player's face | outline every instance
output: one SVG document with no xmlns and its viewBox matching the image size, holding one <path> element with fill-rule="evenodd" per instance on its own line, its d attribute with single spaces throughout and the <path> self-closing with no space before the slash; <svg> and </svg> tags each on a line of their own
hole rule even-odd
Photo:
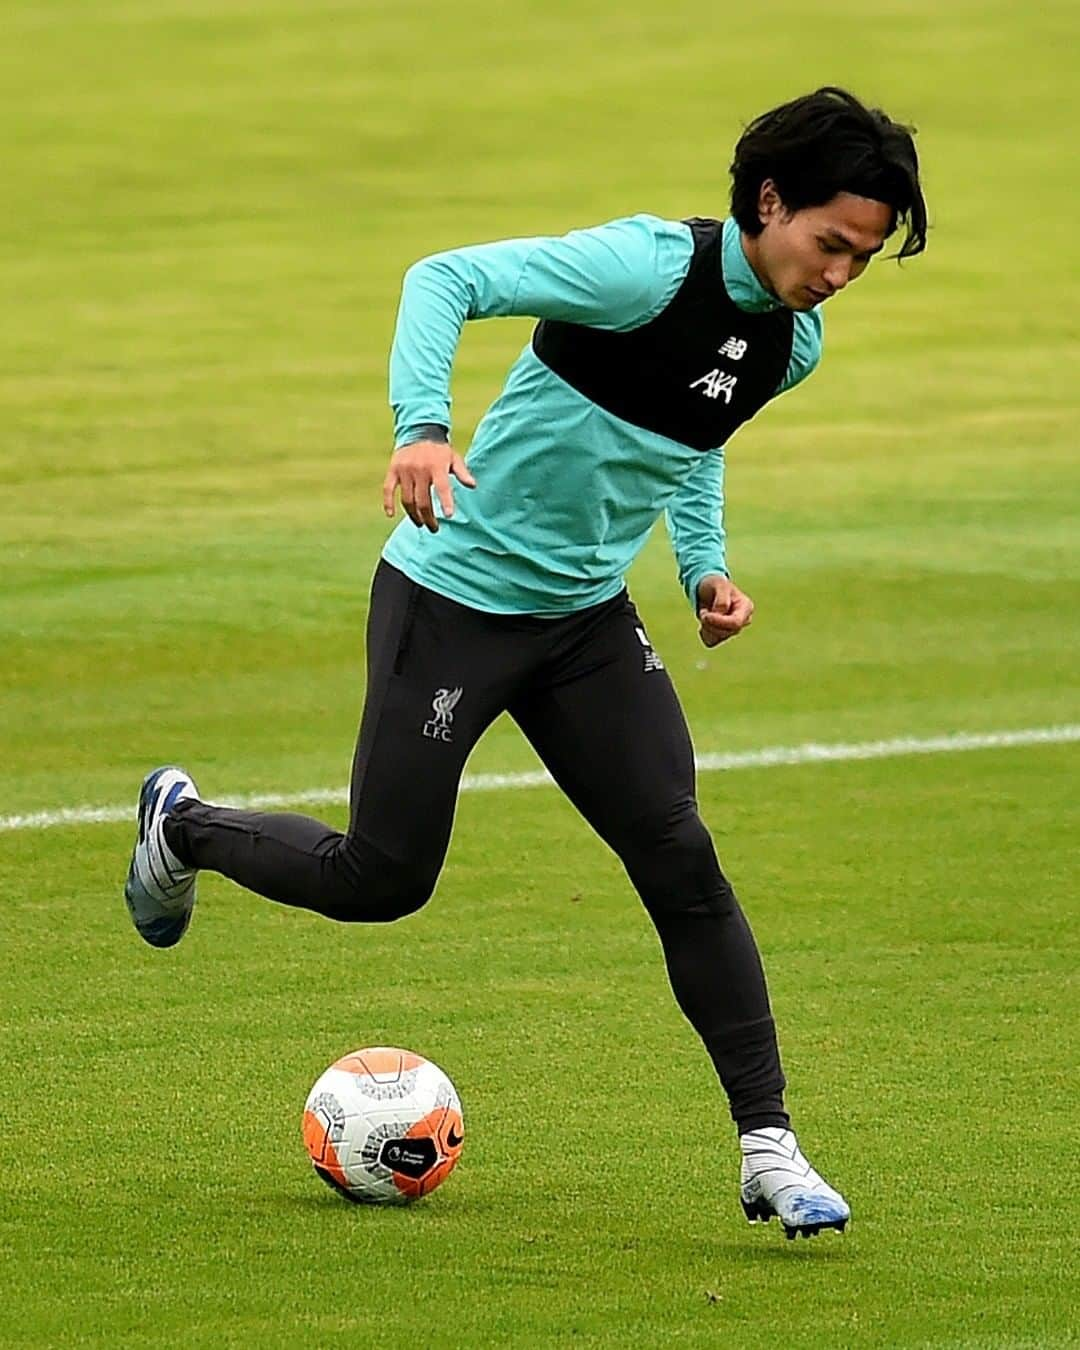
<svg viewBox="0 0 1080 1350">
<path fill-rule="evenodd" d="M 880 251 L 893 220 L 892 208 L 885 203 L 841 191 L 824 205 L 791 212 L 782 203 L 770 179 L 761 188 L 759 213 L 764 229 L 755 239 L 743 238 L 747 256 L 762 283 L 790 309 L 806 311 L 823 302 L 863 274 L 873 255 Z"/>
</svg>

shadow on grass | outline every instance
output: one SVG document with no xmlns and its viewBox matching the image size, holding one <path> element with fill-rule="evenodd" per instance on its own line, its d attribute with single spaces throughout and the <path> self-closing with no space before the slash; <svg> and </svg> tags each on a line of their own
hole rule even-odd
<svg viewBox="0 0 1080 1350">
<path fill-rule="evenodd" d="M 669 1253 L 683 1248 L 686 1266 L 699 1265 L 702 1260 L 721 1262 L 724 1266 L 773 1267 L 778 1263 L 807 1262 L 846 1265 L 857 1261 L 857 1251 L 848 1239 L 827 1232 L 811 1239 L 788 1240 L 781 1232 L 749 1232 L 742 1238 L 716 1239 L 714 1234 L 692 1233 L 677 1227 L 665 1234 L 573 1234 L 571 1244 L 579 1251 L 591 1249 L 601 1262 L 615 1254 L 626 1255 L 660 1241 Z M 261 1210 L 283 1216 L 290 1212 L 314 1217 L 323 1214 L 333 1222 L 345 1215 L 348 1223 L 405 1226 L 413 1230 L 458 1223 L 471 1226 L 488 1206 L 469 1202 L 451 1194 L 425 1197 L 423 1201 L 401 1206 L 383 1206 L 349 1202 L 319 1183 L 300 1190 L 263 1195 L 253 1203 Z M 560 1233 L 537 1225 L 534 1218 L 521 1217 L 517 1226 L 503 1214 L 503 1228 L 512 1244 L 527 1250 L 560 1247 Z M 517 1227 L 516 1236 L 509 1231 Z"/>
<path fill-rule="evenodd" d="M 783 1261 L 801 1261 L 826 1262 L 832 1264 L 849 1264 L 857 1259 L 857 1251 L 841 1238 L 823 1234 L 811 1239 L 797 1238 L 790 1241 L 785 1237 L 769 1242 L 755 1242 L 749 1239 L 741 1242 L 729 1241 L 714 1246 L 711 1253 L 724 1259 L 751 1265 L 771 1265 Z"/>
<path fill-rule="evenodd" d="M 425 1223 L 439 1222 L 467 1212 L 450 1197 L 424 1197 L 422 1201 L 401 1205 L 382 1205 L 348 1201 L 314 1178 L 313 1184 L 302 1191 L 272 1192 L 256 1197 L 249 1196 L 245 1202 L 248 1209 L 257 1208 L 268 1213 L 283 1215 L 289 1212 L 296 1212 L 312 1215 L 322 1212 L 331 1217 L 335 1214 L 357 1215 L 360 1222 L 366 1217 L 385 1219 L 396 1222 Z"/>
</svg>

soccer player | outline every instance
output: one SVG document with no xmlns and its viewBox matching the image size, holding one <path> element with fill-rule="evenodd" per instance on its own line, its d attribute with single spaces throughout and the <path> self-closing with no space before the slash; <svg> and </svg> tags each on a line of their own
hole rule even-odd
<svg viewBox="0 0 1080 1350">
<path fill-rule="evenodd" d="M 344 834 L 305 816 L 241 811 L 204 803 L 186 772 L 171 766 L 148 774 L 138 800 L 138 835 L 125 889 L 130 915 L 145 941 L 164 948 L 180 940 L 192 915 L 197 870 L 212 869 L 267 898 L 346 922 L 388 922 L 418 910 L 432 894 L 448 846 L 461 769 L 482 732 L 504 710 L 514 718 L 564 792 L 619 857 L 658 931 L 675 997 L 709 1053 L 728 1097 L 742 1152 L 741 1201 L 751 1222 L 778 1215 L 789 1237 L 845 1227 L 850 1207 L 806 1160 L 791 1129 L 774 1024 L 756 944 L 697 810 L 691 740 L 672 685 L 625 588 L 624 575 L 660 515 L 666 516 L 681 579 L 706 647 L 731 639 L 750 623 L 754 605 L 727 574 L 722 519 L 724 446 L 740 424 L 809 375 L 821 357 L 822 305 L 860 275 L 902 222 L 901 259 L 925 248 L 927 218 L 911 131 L 838 88 L 825 87 L 764 113 L 748 126 L 735 147 L 730 217 L 674 221 L 641 214 L 559 237 L 513 239 L 439 253 L 411 266 L 405 277 L 389 369 L 396 442 L 382 494 L 388 516 L 398 494 L 407 517 L 390 536 L 374 574 L 367 632 L 367 692 L 352 773 L 350 822 Z M 463 456 L 451 445 L 449 383 L 463 322 L 502 315 L 528 315 L 540 320 Z"/>
</svg>

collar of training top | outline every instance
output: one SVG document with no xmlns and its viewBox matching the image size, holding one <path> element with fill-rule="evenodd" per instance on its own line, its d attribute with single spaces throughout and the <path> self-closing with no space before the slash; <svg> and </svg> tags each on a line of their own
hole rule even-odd
<svg viewBox="0 0 1080 1350">
<path fill-rule="evenodd" d="M 725 285 L 731 297 L 739 307 L 749 312 L 768 312 L 782 307 L 782 302 L 765 289 L 755 274 L 744 252 L 741 230 L 733 217 L 729 217 L 723 222 L 721 255 L 722 269 Z"/>
</svg>

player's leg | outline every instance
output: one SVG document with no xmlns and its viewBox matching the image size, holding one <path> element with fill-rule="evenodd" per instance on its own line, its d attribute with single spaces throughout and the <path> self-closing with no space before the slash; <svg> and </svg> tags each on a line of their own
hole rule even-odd
<svg viewBox="0 0 1080 1350">
<path fill-rule="evenodd" d="M 460 776 L 469 751 L 506 700 L 496 660 L 484 669 L 486 644 L 480 616 L 417 586 L 393 568 L 381 563 L 374 579 L 368 625 L 368 688 L 352 776 L 350 824 L 345 834 L 305 815 L 236 810 L 199 801 L 196 791 L 159 793 L 157 832 L 149 813 L 141 833 L 158 840 L 157 853 L 179 875 L 212 869 L 265 897 L 345 921 L 390 921 L 417 910 L 431 894 L 448 846 Z M 138 928 L 155 945 L 170 945 L 181 936 L 191 910 L 156 915 L 143 903 L 143 924 L 132 903 L 130 880 L 128 899 Z"/>
<path fill-rule="evenodd" d="M 637 634 L 644 631 L 629 598 L 622 597 L 595 618 L 580 643 L 556 655 L 549 678 L 509 709 L 558 783 L 599 834 L 620 856 L 658 931 L 676 999 L 713 1058 L 740 1130 L 789 1123 L 783 1104 L 784 1081 L 761 963 L 749 926 L 718 863 L 712 841 L 696 809 L 693 754 L 689 734 L 670 679 L 653 652 Z"/>
<path fill-rule="evenodd" d="M 624 596 L 593 617 L 556 652 L 545 680 L 509 709 L 561 787 L 623 862 L 658 931 L 675 997 L 709 1052 L 727 1094 L 746 1155 L 773 1168 L 772 1152 L 787 1152 L 783 1173 L 769 1176 L 770 1197 L 792 1182 L 798 1186 L 784 1212 L 785 1224 L 805 1233 L 848 1216 L 845 1204 L 831 1189 L 827 1215 L 818 1202 L 820 1180 L 798 1152 L 783 1103 L 784 1080 L 761 961 L 750 927 L 718 863 L 711 839 L 697 811 L 692 747 L 685 720 L 669 679 L 647 639 L 633 605 Z M 758 1199 L 751 1177 L 747 1176 L 743 1201 Z"/>
</svg>

